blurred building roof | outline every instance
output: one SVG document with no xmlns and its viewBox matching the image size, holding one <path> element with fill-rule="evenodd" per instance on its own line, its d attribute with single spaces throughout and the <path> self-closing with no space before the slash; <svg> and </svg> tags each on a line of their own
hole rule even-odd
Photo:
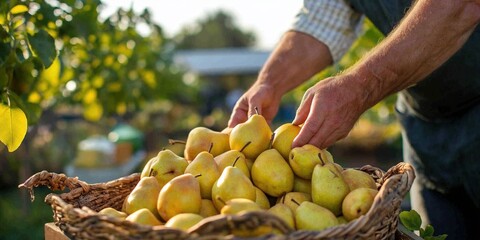
<svg viewBox="0 0 480 240">
<path fill-rule="evenodd" d="M 187 70 L 195 74 L 206 76 L 210 76 L 230 74 L 257 74 L 266 61 L 271 51 L 266 51 L 247 48 L 224 48 L 222 49 L 209 49 L 187 50 L 177 51 L 174 57 L 175 63 L 179 64 Z"/>
</svg>

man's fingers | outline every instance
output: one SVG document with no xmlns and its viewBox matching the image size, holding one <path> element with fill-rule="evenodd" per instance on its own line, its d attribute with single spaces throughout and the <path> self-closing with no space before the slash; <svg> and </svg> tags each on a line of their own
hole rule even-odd
<svg viewBox="0 0 480 240">
<path fill-rule="evenodd" d="M 324 119 L 323 115 L 321 113 L 320 107 L 315 105 L 317 105 L 315 101 L 311 100 L 309 101 L 311 102 L 310 111 L 299 133 L 292 143 L 292 147 L 299 147 L 311 142 L 312 137 L 316 135 L 319 130 L 322 126 Z"/>
<path fill-rule="evenodd" d="M 238 124 L 243 122 L 247 120 L 248 119 L 246 107 L 241 104 L 242 103 L 237 103 L 237 107 L 236 105 L 233 110 L 230 118 L 228 123 L 228 127 L 232 128 Z"/>
<path fill-rule="evenodd" d="M 307 94 L 305 94 L 300 105 L 297 110 L 296 115 L 293 121 L 292 120 L 292 124 L 297 125 L 299 125 L 305 122 L 307 118 L 310 111 L 313 97 L 311 95 Z"/>
</svg>

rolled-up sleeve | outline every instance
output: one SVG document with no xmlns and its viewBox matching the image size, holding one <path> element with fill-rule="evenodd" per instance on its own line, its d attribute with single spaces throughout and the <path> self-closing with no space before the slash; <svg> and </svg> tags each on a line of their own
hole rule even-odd
<svg viewBox="0 0 480 240">
<path fill-rule="evenodd" d="M 357 37 L 360 27 L 363 18 L 361 14 L 355 11 L 343 0 L 304 0 L 304 4 L 296 17 L 291 30 L 302 32 L 310 35 L 327 45 L 333 58 L 334 62 L 338 62 L 351 46 Z"/>
</svg>

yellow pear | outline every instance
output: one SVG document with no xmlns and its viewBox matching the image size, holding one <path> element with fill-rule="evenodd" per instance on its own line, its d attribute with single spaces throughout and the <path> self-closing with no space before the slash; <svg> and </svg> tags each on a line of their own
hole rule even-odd
<svg viewBox="0 0 480 240">
<path fill-rule="evenodd" d="M 165 224 L 166 227 L 169 227 L 178 229 L 186 231 L 191 227 L 200 222 L 200 221 L 204 219 L 204 217 L 198 214 L 192 213 L 179 213 L 168 220 Z"/>
<path fill-rule="evenodd" d="M 122 212 L 126 212 L 126 208 L 128 196 L 128 194 L 123 201 L 122 207 L 121 210 Z"/>
<path fill-rule="evenodd" d="M 289 154 L 291 150 L 292 143 L 294 139 L 298 134 L 301 128 L 298 126 L 291 123 L 285 123 L 278 127 L 274 132 L 274 136 L 272 144 L 272 147 L 278 150 L 280 154 L 285 158 L 283 159 L 287 159 L 289 158 Z"/>
<path fill-rule="evenodd" d="M 253 165 L 254 160 L 249 158 L 245 158 L 245 161 L 249 171 L 251 171 L 251 169 Z"/>
<path fill-rule="evenodd" d="M 220 172 L 224 172 L 223 171 L 226 167 L 235 165 L 235 167 L 239 168 L 249 179 L 250 177 L 250 170 L 246 162 L 246 159 L 244 154 L 237 150 L 230 150 L 228 151 L 223 153 L 215 157 L 214 158 L 214 159 L 217 164 L 220 171 Z"/>
<path fill-rule="evenodd" d="M 125 207 L 125 211 L 127 214 L 131 214 L 136 211 L 140 209 L 145 208 L 152 212 L 156 217 L 160 217 L 159 216 L 156 209 L 157 201 L 159 194 L 161 188 L 160 187 L 155 177 L 151 176 L 145 177 L 140 179 L 140 180 L 129 195 L 126 200 Z"/>
<path fill-rule="evenodd" d="M 342 172 L 344 169 L 341 165 L 337 163 L 333 163 L 339 172 Z"/>
<path fill-rule="evenodd" d="M 291 192 L 287 193 L 277 200 L 277 203 L 282 203 L 291 208 L 292 211 L 295 212 L 298 205 L 305 201 L 312 201 L 311 195 L 307 193 L 299 192 Z"/>
<path fill-rule="evenodd" d="M 209 151 L 211 145 L 214 145 L 210 152 L 214 157 L 230 149 L 229 144 L 229 134 L 212 130 L 205 127 L 196 127 L 191 130 L 188 135 L 185 147 L 184 154 L 185 158 L 189 161 L 191 161 L 201 152 L 205 151 Z"/>
<path fill-rule="evenodd" d="M 256 191 L 251 181 L 241 170 L 237 168 L 232 166 L 227 166 L 223 171 L 221 175 L 218 179 L 214 184 L 212 188 L 212 200 L 217 210 L 220 211 L 224 205 L 224 201 L 225 202 L 231 199 L 238 198 L 246 198 L 255 201 L 256 197 Z"/>
<path fill-rule="evenodd" d="M 338 225 L 338 221 L 335 215 L 329 210 L 321 206 L 311 202 L 307 201 L 301 203 L 298 207 L 295 212 L 295 220 L 296 226 L 298 230 L 309 230 L 320 231 L 325 229 L 331 227 Z"/>
<path fill-rule="evenodd" d="M 154 176 L 157 180 L 161 188 L 168 182 L 175 177 L 183 174 L 185 170 L 188 165 L 188 161 L 184 158 L 177 155 L 170 150 L 166 149 L 159 152 L 157 156 L 155 161 L 150 164 L 150 169 L 148 170 L 149 176 Z"/>
<path fill-rule="evenodd" d="M 211 199 L 211 190 L 214 183 L 219 177 L 221 172 L 218 167 L 214 159 L 213 155 L 205 151 L 198 154 L 190 164 L 185 168 L 185 173 L 190 173 L 195 176 L 198 176 L 197 179 L 200 185 L 200 189 L 202 198 L 207 199 Z"/>
<path fill-rule="evenodd" d="M 347 221 L 351 221 L 367 213 L 371 207 L 374 201 L 374 199 L 378 192 L 376 189 L 366 188 L 357 188 L 349 193 L 345 198 L 342 205 L 342 212 L 344 217 Z"/>
<path fill-rule="evenodd" d="M 113 208 L 109 207 L 108 207 L 106 208 L 105 208 L 100 211 L 99 210 L 99 214 L 117 218 L 121 219 L 125 219 L 128 215 L 125 212 L 119 211 Z"/>
<path fill-rule="evenodd" d="M 339 225 L 342 224 L 347 224 L 348 222 L 343 215 L 342 216 L 338 216 L 337 218 Z"/>
<path fill-rule="evenodd" d="M 286 222 L 291 228 L 295 229 L 295 220 L 294 213 L 291 209 L 290 207 L 283 203 L 276 203 L 274 206 L 267 210 L 267 212 L 271 213 Z"/>
<path fill-rule="evenodd" d="M 311 179 L 314 167 L 318 164 L 323 164 L 321 160 L 321 149 L 309 144 L 299 147 L 293 148 L 290 152 L 289 156 L 288 161 L 294 173 L 298 176 L 304 179 Z"/>
<path fill-rule="evenodd" d="M 304 179 L 299 177 L 295 175 L 294 180 L 294 185 L 292 191 L 295 192 L 302 192 L 306 193 L 311 194 L 311 179 Z"/>
<path fill-rule="evenodd" d="M 204 217 L 208 217 L 213 216 L 219 214 L 212 201 L 213 200 L 207 199 L 202 199 L 201 203 L 201 207 L 199 212 L 199 216 L 200 215 Z"/>
<path fill-rule="evenodd" d="M 148 161 L 147 162 L 144 166 L 141 173 L 141 178 L 149 176 L 151 170 L 151 166 L 153 162 L 154 162 L 158 159 L 156 155 L 155 157 L 152 158 Z"/>
<path fill-rule="evenodd" d="M 245 158 L 256 159 L 258 155 L 269 147 L 272 134 L 270 127 L 266 121 L 264 117 L 258 114 L 253 114 L 255 115 L 250 116 L 248 120 L 243 123 L 237 124 L 232 130 L 230 134 L 229 141 L 230 147 L 231 149 L 240 151 L 245 154 Z"/>
<path fill-rule="evenodd" d="M 368 188 L 375 189 L 376 191 L 377 187 L 375 181 L 372 176 L 365 172 L 352 168 L 347 168 L 349 169 L 345 169 L 341 172 L 345 182 L 347 183 L 351 192 L 355 189 L 363 187 Z"/>
<path fill-rule="evenodd" d="M 235 198 L 229 200 L 225 202 L 225 204 L 221 209 L 220 213 L 223 214 L 241 214 L 246 212 L 255 211 L 259 211 L 263 210 L 257 203 L 249 199 L 243 198 Z"/>
<path fill-rule="evenodd" d="M 312 176 L 312 193 L 311 193 L 313 202 L 319 205 L 328 209 L 336 215 L 340 215 L 342 212 L 342 203 L 344 198 L 349 192 L 349 188 L 343 179 L 342 175 L 335 166 L 334 164 L 330 163 L 326 163 L 325 165 L 317 164 L 314 169 Z"/>
<path fill-rule="evenodd" d="M 171 179 L 161 190 L 158 197 L 157 206 L 158 213 L 159 213 L 163 220 L 167 221 L 174 216 L 180 213 L 199 213 L 201 206 L 201 196 L 199 182 L 192 174 L 186 173 Z"/>
<path fill-rule="evenodd" d="M 264 192 L 268 195 L 276 197 L 291 191 L 293 189 L 294 179 L 294 175 L 292 170 L 289 165 L 286 161 L 276 149 L 268 149 L 261 153 L 256 159 L 253 164 L 251 173 L 254 184 Z"/>
<path fill-rule="evenodd" d="M 128 221 L 140 224 L 148 225 L 153 226 L 162 225 L 162 222 L 156 218 L 154 214 L 149 210 L 145 208 L 137 210 L 128 216 L 127 216 L 125 220 Z"/>
<path fill-rule="evenodd" d="M 254 187 L 256 191 L 256 197 L 255 201 L 261 208 L 265 209 L 269 209 L 270 207 L 270 203 L 268 198 L 264 192 L 257 187 L 254 186 Z"/>
</svg>

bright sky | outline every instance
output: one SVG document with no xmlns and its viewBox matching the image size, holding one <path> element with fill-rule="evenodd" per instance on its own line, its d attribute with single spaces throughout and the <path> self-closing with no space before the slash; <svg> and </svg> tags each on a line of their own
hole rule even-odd
<svg viewBox="0 0 480 240">
<path fill-rule="evenodd" d="M 225 10 L 233 16 L 237 24 L 243 29 L 253 31 L 257 37 L 258 47 L 264 49 L 272 49 L 282 35 L 290 26 L 295 16 L 302 4 L 302 0 L 289 0 L 285 1 L 273 0 L 168 0 L 103 0 L 106 7 L 102 13 L 102 16 L 109 15 L 119 7 L 129 8 L 132 3 L 134 10 L 139 12 L 146 8 L 149 8 L 155 21 L 159 24 L 170 37 L 179 31 L 185 25 L 194 23 L 199 19 L 203 19 L 209 13 L 214 12 L 219 9 Z"/>
</svg>

